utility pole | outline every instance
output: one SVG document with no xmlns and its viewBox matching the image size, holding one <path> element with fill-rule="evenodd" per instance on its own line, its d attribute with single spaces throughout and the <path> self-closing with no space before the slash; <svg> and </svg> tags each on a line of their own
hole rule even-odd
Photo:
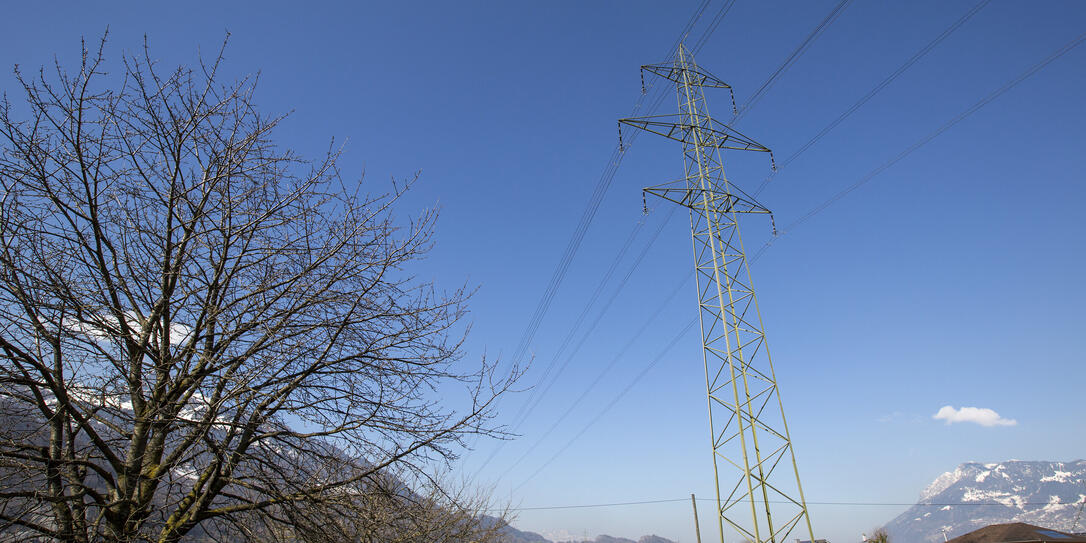
<svg viewBox="0 0 1086 543">
<path fill-rule="evenodd" d="M 1068 533 L 1074 533 L 1082 516 L 1084 508 L 1086 508 L 1086 496 L 1084 496 L 1082 501 L 1073 519 L 1071 527 L 1068 531 Z M 1086 483 L 1086 478 L 1082 482 Z"/>
<path fill-rule="evenodd" d="M 691 496 L 695 524 L 696 534 L 696 543 L 701 543 L 700 527 L 700 523 L 697 512 L 697 507 L 696 498 L 694 493 L 692 493 Z"/>
<path fill-rule="evenodd" d="M 684 161 L 684 178 L 643 191 L 689 208 L 707 396 L 720 537 L 723 543 L 725 524 L 749 541 L 784 543 L 793 532 L 814 538 L 795 459 L 738 224 L 739 213 L 770 214 L 768 210 L 725 178 L 721 150 L 726 149 L 766 152 L 772 160 L 771 150 L 710 117 L 703 89 L 732 89 L 729 85 L 696 65 L 690 52 L 681 43 L 673 63 L 642 66 L 641 71 L 676 83 L 680 114 L 619 119 L 620 139 L 623 125 L 645 130 L 681 142 Z"/>
</svg>

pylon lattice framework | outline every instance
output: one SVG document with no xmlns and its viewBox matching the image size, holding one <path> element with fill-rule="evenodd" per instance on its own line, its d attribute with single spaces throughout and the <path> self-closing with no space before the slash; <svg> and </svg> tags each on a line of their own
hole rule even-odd
<svg viewBox="0 0 1086 543">
<path fill-rule="evenodd" d="M 720 536 L 723 543 L 725 523 L 745 539 L 756 542 L 784 542 L 792 532 L 814 538 L 753 286 L 737 219 L 739 213 L 769 214 L 768 210 L 725 178 L 721 149 L 758 151 L 772 154 L 769 149 L 709 116 L 704 88 L 732 89 L 726 83 L 698 67 L 688 50 L 681 44 L 673 64 L 641 66 L 643 71 L 676 83 L 680 114 L 620 119 L 620 127 L 625 124 L 682 142 L 685 178 L 643 190 L 648 193 L 689 208 L 709 413 Z"/>
</svg>

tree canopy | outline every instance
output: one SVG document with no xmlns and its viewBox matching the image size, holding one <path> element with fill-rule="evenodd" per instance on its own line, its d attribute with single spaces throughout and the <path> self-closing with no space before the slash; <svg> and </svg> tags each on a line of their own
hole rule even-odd
<svg viewBox="0 0 1086 543">
<path fill-rule="evenodd" d="M 427 209 L 402 222 L 392 214 L 409 182 L 377 196 L 341 176 L 334 148 L 318 160 L 308 161 L 274 143 L 281 116 L 261 114 L 254 101 L 255 78 L 222 83 L 222 55 L 191 68 L 163 69 L 145 49 L 108 72 L 103 42 L 98 48 L 84 47 L 76 70 L 44 69 L 34 77 L 18 72 L 20 100 L 5 96 L 0 113 L 0 442 L 0 521 L 5 530 L 66 540 L 171 541 L 195 535 L 226 538 L 284 535 L 304 520 L 337 518 L 304 531 L 378 540 L 426 538 L 419 527 L 406 529 L 407 518 L 442 517 L 428 526 L 472 528 L 461 495 L 434 476 L 434 468 L 455 458 L 469 435 L 500 436 L 490 419 L 495 399 L 508 389 L 518 373 L 498 374 L 492 362 L 462 360 L 463 321 L 469 293 L 462 288 L 446 292 L 413 277 L 412 267 L 431 247 L 436 212 Z M 452 410 L 435 391 L 459 383 L 471 400 Z M 389 507 L 411 503 L 418 514 L 395 514 L 397 522 L 375 520 Z M 373 513 L 368 528 L 361 512 Z"/>
</svg>

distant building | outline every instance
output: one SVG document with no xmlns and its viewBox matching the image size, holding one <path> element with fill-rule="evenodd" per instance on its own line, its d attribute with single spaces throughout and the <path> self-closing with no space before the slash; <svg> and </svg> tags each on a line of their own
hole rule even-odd
<svg viewBox="0 0 1086 543">
<path fill-rule="evenodd" d="M 1079 535 L 1061 532 L 1023 523 L 1004 524 L 992 525 L 949 540 L 949 543 L 1086 543 L 1086 537 Z"/>
</svg>

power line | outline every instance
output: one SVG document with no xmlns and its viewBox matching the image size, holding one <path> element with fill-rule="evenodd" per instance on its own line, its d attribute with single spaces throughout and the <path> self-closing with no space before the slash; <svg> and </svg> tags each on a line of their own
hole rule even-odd
<svg viewBox="0 0 1086 543">
<path fill-rule="evenodd" d="M 676 296 L 689 282 L 689 280 L 678 283 L 676 287 L 619 350 L 604 369 L 600 371 L 595 378 L 573 403 L 569 405 L 564 413 L 557 419 L 550 426 L 535 442 L 528 450 L 503 472 L 500 478 L 502 478 L 527 458 L 529 454 L 545 440 L 591 393 L 601 383 L 603 379 L 621 360 L 636 341 L 642 337 L 644 333 Z"/>
<path fill-rule="evenodd" d="M 588 229 L 602 201 L 603 197 L 610 186 L 628 146 L 616 146 L 583 212 L 579 222 L 555 268 L 540 300 L 514 352 L 512 359 L 515 364 L 522 361 L 533 339 L 544 316 L 548 310 Z M 700 7 L 687 22 L 679 38 L 672 46 L 668 53 L 669 58 L 675 54 L 681 41 L 697 24 L 711 0 L 704 0 Z M 636 116 L 643 105 L 648 93 L 644 92 L 638 99 L 630 116 Z M 656 100 L 650 108 L 650 115 L 658 107 L 661 100 Z M 629 138 L 630 145 L 634 138 Z M 650 81 L 649 88 L 654 84 Z"/>
<path fill-rule="evenodd" d="M 602 174 L 563 253 L 553 271 L 543 294 L 534 311 L 513 355 L 512 360 L 514 364 L 520 363 L 527 351 L 566 274 L 571 263 L 582 242 L 587 230 L 598 210 L 604 196 L 609 188 L 624 154 L 622 150 L 616 148 Z"/>
<path fill-rule="evenodd" d="M 845 196 L 960 122 L 1085 41 L 1085 33 L 1080 35 L 1026 71 L 983 98 L 972 106 L 870 173 L 860 180 L 790 224 L 781 232 L 782 236 Z M 643 369 L 633 381 L 580 431 L 514 490 L 518 490 L 540 473 L 579 439 L 641 380 L 662 358 L 695 324 L 696 319 L 687 325 L 647 367 Z M 963 506 L 995 506 L 1006 505 L 996 502 L 957 502 L 927 503 L 836 501 L 806 501 L 811 505 L 852 506 L 911 506 L 930 507 Z M 687 498 L 590 504 L 526 507 L 509 509 L 517 511 L 609 507 L 684 502 Z M 987 0 L 979 4 L 955 24 L 959 26 L 987 3 Z M 929 49 L 943 39 L 957 27 L 953 26 L 929 45 Z M 755 262 L 773 242 L 769 242 L 760 249 L 750 261 Z M 1021 505 L 1047 505 L 1047 502 L 1029 502 Z"/>
<path fill-rule="evenodd" d="M 562 356 L 570 345 L 596 302 L 610 283 L 612 277 L 634 241 L 644 224 L 644 220 L 639 220 L 632 229 L 615 257 L 587 301 L 581 312 L 575 320 L 560 344 L 551 361 L 547 366 L 544 375 L 539 379 L 539 384 L 546 382 L 557 362 Z M 542 392 L 538 393 L 538 388 L 534 389 L 529 401 L 525 402 L 514 418 L 514 425 L 519 426 L 534 407 L 532 400 L 544 396 L 549 388 L 549 384 Z M 566 365 L 562 365 L 550 383 L 559 378 Z"/>
<path fill-rule="evenodd" d="M 530 406 L 521 422 L 527 419 L 557 381 L 595 329 L 637 269 L 659 236 L 674 214 L 674 211 L 665 217 L 625 274 L 619 282 L 617 287 L 599 311 L 596 317 L 584 332 L 580 340 L 552 378 L 542 389 L 536 398 L 535 403 Z M 566 339 L 571 340 L 575 333 L 579 331 L 587 314 L 604 289 L 609 283 L 615 269 L 628 248 L 633 236 L 631 235 L 620 254 L 614 261 L 583 310 L 581 314 L 568 333 Z M 570 341 L 563 343 L 554 357 L 551 365 L 559 359 Z M 639 221 L 639 225 L 645 224 Z"/>
<path fill-rule="evenodd" d="M 534 338 L 539 326 L 559 288 L 602 201 L 615 176 L 628 146 L 618 145 L 614 149 L 592 193 L 579 221 L 558 262 L 544 291 L 514 352 L 512 359 L 515 364 L 521 362 Z M 695 26 L 711 0 L 704 0 L 700 7 L 687 22 L 679 38 L 669 49 L 668 58 L 674 55 L 680 42 Z M 636 116 L 644 104 L 648 94 L 647 89 L 639 97 L 630 116 Z M 660 100 L 656 100 L 650 108 L 649 113 L 653 113 L 659 105 Z M 635 138 L 630 138 L 628 143 L 631 144 Z M 650 90 L 654 82 L 649 82 Z"/>
<path fill-rule="evenodd" d="M 752 108 L 769 90 L 780 76 L 805 53 L 810 46 L 840 15 L 851 0 L 841 0 L 831 11 L 805 38 L 770 76 L 738 110 L 729 124 L 734 124 Z"/>
<path fill-rule="evenodd" d="M 760 90 L 763 94 L 773 82 L 785 69 L 793 64 L 819 35 L 839 16 L 841 12 L 851 0 L 842 0 L 834 9 L 804 41 L 800 46 L 785 63 L 781 68 L 778 68 L 777 72 L 764 84 Z M 701 38 L 696 43 L 695 47 L 699 49 L 707 43 L 708 38 L 717 28 L 725 16 L 734 4 L 734 0 L 730 0 L 723 3 L 714 19 Z M 538 404 L 546 395 L 546 391 L 556 382 L 558 377 L 572 359 L 572 355 L 563 365 L 547 385 L 543 393 L 536 400 L 534 396 L 526 405 L 531 405 L 526 411 L 522 409 L 523 416 L 517 424 L 517 428 L 526 419 Z M 566 418 L 571 413 L 573 408 L 598 384 L 600 378 L 596 378 L 598 379 L 583 392 L 581 397 L 574 405 L 567 409 L 565 413 L 545 432 L 544 437 L 548 436 L 556 427 L 558 423 Z M 538 469 L 526 480 L 517 487 L 519 489 L 560 455 L 581 435 L 588 430 L 586 426 L 575 438 L 568 443 Z M 588 424 L 591 426 L 597 420 L 619 400 L 627 391 L 623 391 L 603 412 L 599 413 L 595 419 Z M 666 95 L 660 93 L 653 102 L 651 108 L 654 111 L 662 102 Z M 524 454 L 501 475 L 503 476 L 510 471 L 524 459 L 528 453 Z M 748 110 L 754 106 L 759 97 L 757 92 L 755 97 L 745 105 L 745 110 Z M 488 465 L 491 460 L 496 456 L 497 451 L 494 451 L 483 465 Z M 704 11 L 705 4 L 703 3 L 696 15 L 699 18 Z M 550 373 L 550 368 L 553 366 L 548 366 L 547 371 L 540 383 L 542 383 Z M 635 269 L 640 261 L 640 257 L 632 268 L 630 273 Z M 608 371 L 611 366 L 608 366 L 604 373 Z M 680 337 L 676 337 L 673 341 L 677 341 Z M 620 284 L 619 292 L 623 286 Z M 587 332 L 584 337 L 588 338 Z M 685 330 L 680 335 L 685 334 Z M 650 247 L 652 242 L 648 243 Z M 660 233 L 658 229 L 657 235 Z M 656 239 L 654 235 L 653 241 Z M 623 285 L 626 283 L 624 279 Z M 518 412 L 518 417 L 521 415 Z M 534 404 L 532 401 L 534 398 Z"/>
<path fill-rule="evenodd" d="M 873 97 L 955 31 L 991 1 L 983 0 L 935 38 L 821 131 L 785 161 L 782 167 L 790 163 Z M 775 82 L 810 46 L 839 16 L 851 0 L 841 0 L 743 106 L 736 116 L 736 120 L 756 104 Z M 705 34 L 695 44 L 695 51 L 703 47 L 722 19 L 732 7 L 734 0 L 724 2 Z M 695 16 L 699 19 L 708 4 L 703 2 Z M 764 251 L 764 246 L 751 260 L 751 264 L 758 260 Z M 769 179 L 768 177 L 754 194 L 760 193 Z M 558 422 L 566 418 L 572 409 L 567 409 Z M 654 103 L 653 111 L 664 96 L 660 96 Z M 543 436 L 549 435 L 555 427 L 555 423 Z M 518 465 L 524 456 L 512 465 Z M 556 381 L 557 375 L 547 388 Z M 580 403 L 580 397 L 573 407 Z M 586 392 L 593 388 L 594 384 Z M 565 343 L 560 351 L 564 349 Z"/>
<path fill-rule="evenodd" d="M 602 193 L 597 200 L 594 193 L 578 227 L 570 241 L 534 314 L 513 356 L 514 363 L 523 359 L 547 310 L 584 236 L 584 232 L 591 221 L 602 200 Z M 704 0 L 688 21 L 679 37 L 669 50 L 668 58 L 674 56 L 680 44 L 701 19 L 711 0 Z M 618 146 L 612 154 L 612 160 L 601 178 L 601 184 L 606 177 L 608 187 L 613 178 L 625 152 L 636 138 L 636 133 L 627 139 L 626 144 Z M 703 33 L 697 42 L 703 45 L 717 28 L 736 0 L 728 0 L 722 6 L 707 29 Z M 655 112 L 666 97 L 666 91 L 656 93 L 655 98 L 650 102 L 649 113 Z M 633 115 L 637 115 L 653 85 L 651 81 L 635 106 Z M 563 347 L 547 367 L 537 385 L 544 382 L 549 376 Z M 524 406 L 514 418 L 514 428 L 518 427 L 524 420 Z M 538 405 L 538 399 L 533 404 L 538 388 L 533 387 L 533 393 L 524 405 Z M 485 467 L 497 453 L 496 449 L 482 466 Z M 621 251 L 611 265 L 616 265 L 624 253 Z M 595 296 L 581 313 L 587 312 L 595 298 Z M 570 331 L 570 335 L 580 326 L 576 324 Z"/>
<path fill-rule="evenodd" d="M 789 224 L 779 232 L 778 236 L 765 243 L 755 254 L 755 260 L 774 243 L 789 232 L 868 182 L 910 154 L 928 143 L 1034 74 L 1079 45 L 1086 40 L 1086 32 L 1076 37 L 1047 57 L 1032 66 L 1020 75 L 1006 83 L 942 125 L 936 130 L 911 145 L 894 157 L 865 175 L 861 179 L 837 193 Z"/>
<path fill-rule="evenodd" d="M 1086 40 L 1086 34 L 1083 34 L 1029 70 L 975 104 L 971 107 L 866 176 L 857 183 L 849 187 L 787 226 L 781 234 L 785 234 L 890 167 L 1015 86 Z M 864 98 L 794 155 L 786 163 L 792 160 L 863 104 L 895 78 L 987 4 L 989 0 L 984 0 L 904 65 Z M 521 488 L 537 475 L 574 443 L 621 399 L 658 362 L 662 354 L 647 367 L 601 412 L 585 427 L 515 489 Z M 1004 505 L 997 503 L 969 502 L 927 504 L 860 502 L 821 502 L 807 501 L 813 505 L 868 506 L 967 506 Z M 685 502 L 687 498 L 614 503 L 513 508 L 513 511 L 623 506 L 677 502 Z M 694 325 L 693 320 L 668 346 L 665 353 Z M 757 102 L 758 98 L 745 104 L 741 114 L 745 112 Z M 751 262 L 757 260 L 772 241 L 757 252 Z M 1045 505 L 1045 503 L 1028 503 L 1024 505 Z M 847 4 L 849 0 L 843 0 L 839 6 Z"/>
<path fill-rule="evenodd" d="M 753 194 L 755 198 L 764 190 L 767 184 L 785 168 L 837 126 L 871 99 L 958 29 L 966 22 L 987 5 L 992 0 L 982 0 L 970 10 L 917 52 L 893 72 L 821 130 L 814 136 L 782 162 L 778 166 L 776 170 L 766 177 Z"/>
<path fill-rule="evenodd" d="M 515 366 L 521 363 L 526 355 L 542 321 L 558 291 L 572 261 L 577 252 L 606 192 L 612 183 L 626 151 L 636 138 L 635 133 L 625 145 L 621 144 L 615 147 L 608 162 L 570 239 L 519 341 L 512 357 L 512 364 Z M 689 19 L 679 37 L 670 48 L 667 57 L 671 58 L 677 51 L 680 44 L 697 24 L 712 0 L 704 0 L 699 8 Z M 639 97 L 630 116 L 637 116 L 655 82 L 651 81 L 648 86 Z M 493 459 L 504 446 L 506 442 L 502 441 L 475 473 L 476 477 Z M 657 97 L 651 102 L 648 113 L 653 114 L 666 96 L 666 91 L 657 93 Z M 545 370 L 537 386 L 547 378 L 557 360 L 557 356 Z M 719 19 L 723 17 L 718 13 L 708 34 L 712 33 L 719 24 Z M 530 405 L 537 389 L 533 386 L 533 391 L 525 405 Z M 514 423 L 514 433 L 524 420 Z M 622 255 L 621 251 L 612 265 L 617 264 Z M 514 419 L 521 417 L 519 413 Z M 708 38 L 703 34 L 702 39 Z"/>
<path fill-rule="evenodd" d="M 707 30 L 695 44 L 692 50 L 695 54 L 700 51 L 703 46 L 707 43 L 709 38 L 716 30 L 719 25 L 735 3 L 735 0 L 726 0 L 721 6 L 716 15 L 707 28 Z"/>
<path fill-rule="evenodd" d="M 548 378 L 563 353 L 579 330 L 591 309 L 607 285 L 616 269 L 644 224 L 642 220 L 637 222 L 598 285 L 567 334 L 555 355 L 547 366 L 544 374 L 535 385 L 528 399 L 514 417 L 513 428 L 514 434 L 529 417 L 537 405 L 546 397 L 546 393 L 563 372 L 583 344 L 588 332 L 576 346 L 573 351 L 540 393 L 540 387 Z M 600 316 L 607 310 L 641 260 L 640 256 L 620 284 L 618 289 L 605 305 Z M 491 452 L 479 469 L 480 471 L 490 464 L 504 446 L 504 442 Z M 589 332 L 594 329 L 601 318 L 597 317 L 590 327 Z M 656 238 L 655 234 L 649 244 L 650 247 Z"/>
<path fill-rule="evenodd" d="M 998 502 L 951 502 L 929 503 L 883 502 L 848 501 L 806 501 L 808 505 L 840 506 L 913 507 L 944 507 L 967 506 L 1006 506 L 1006 504 Z M 688 502 L 690 497 L 664 499 L 584 504 L 541 506 L 518 507 L 505 509 L 494 509 L 489 511 L 508 511 L 512 512 L 542 510 L 582 509 L 663 504 L 667 503 Z M 1021 502 L 1020 506 L 1041 506 L 1050 505 L 1050 502 Z M 715 502 L 715 498 L 697 498 L 697 501 L 708 502 Z M 770 500 L 770 503 L 788 503 L 783 500 Z"/>
<path fill-rule="evenodd" d="M 568 441 L 543 464 L 517 486 L 513 490 L 514 492 L 520 489 L 540 473 L 577 441 L 606 414 L 652 369 L 660 362 L 663 358 L 694 326 L 697 322 L 696 318 L 687 323 L 684 327 L 664 348 L 615 398 L 575 435 Z"/>
<path fill-rule="evenodd" d="M 723 19 L 723 18 L 727 13 L 735 2 L 735 0 L 727 0 L 722 6 L 707 29 L 698 41 L 698 48 L 704 45 Z M 673 56 L 677 50 L 678 46 L 701 17 L 711 0 L 705 0 L 695 14 L 687 24 L 681 36 L 672 46 L 668 55 L 669 58 Z M 624 145 L 620 145 L 617 149 L 618 154 L 613 170 L 606 173 L 611 179 L 607 180 L 609 184 L 612 179 L 613 181 L 614 171 L 618 169 L 618 164 L 625 152 L 636 138 L 637 132 L 628 137 Z M 657 93 L 648 110 L 650 114 L 656 111 L 660 106 L 662 102 L 666 97 L 666 91 Z M 633 116 L 640 109 L 643 99 L 648 93 L 648 89 L 643 93 L 642 97 L 635 106 Z M 546 380 L 552 366 L 549 365 L 543 376 L 540 380 L 540 383 Z M 620 251 L 620 254 L 616 258 L 612 264 L 612 269 L 621 257 L 624 251 Z M 514 356 L 514 359 L 519 359 L 524 353 L 518 349 L 518 354 Z M 584 309 L 582 312 L 582 316 L 588 310 L 591 305 L 591 301 Z M 558 358 L 561 352 L 564 348 L 566 342 L 563 342 L 563 347 L 559 349 L 559 354 L 554 358 Z M 570 330 L 569 334 L 572 334 L 577 327 L 576 325 Z M 550 300 L 553 296 L 549 297 L 546 303 L 549 307 Z M 521 416 L 521 412 L 519 412 L 515 419 L 519 419 Z M 527 343 L 530 343 L 531 337 L 523 347 L 527 348 Z M 539 326 L 537 322 L 532 325 L 536 328 Z M 649 84 L 649 89 L 652 89 L 652 83 Z M 578 238 L 576 243 L 579 245 L 580 239 Z M 564 276 L 565 271 L 563 267 L 562 275 Z M 592 298 L 593 302 L 597 296 L 593 296 Z M 534 337 L 534 327 L 531 336 Z M 526 405 L 532 401 L 530 400 L 525 404 Z M 593 204 L 598 207 L 598 203 Z M 568 267 L 568 263 L 563 265 Z M 553 288 L 557 290 L 557 285 Z M 572 249 L 575 253 L 576 248 Z M 546 309 L 542 310 L 545 314 Z M 516 426 L 520 426 L 518 422 Z M 567 341 L 569 336 L 567 334 Z M 583 235 L 579 236 L 583 238 Z M 569 251 L 567 247 L 567 252 Z M 636 263 L 634 267 L 636 268 Z"/>
<path fill-rule="evenodd" d="M 667 306 L 689 282 L 689 277 L 684 281 L 678 282 L 675 288 L 624 345 L 608 365 L 554 423 L 548 429 L 541 438 L 537 439 L 534 445 L 501 474 L 501 479 L 523 461 L 531 451 L 543 441 L 588 395 L 601 382 L 603 377 L 612 369 L 631 346 L 655 320 Z M 529 477 L 516 488 L 519 489 L 563 453 L 623 397 L 647 372 L 649 368 L 646 368 L 587 425 Z M 670 213 L 640 255 L 623 280 L 623 285 L 645 255 L 648 249 L 660 234 L 664 226 L 670 219 L 676 207 Z M 696 322 L 696 318 L 670 340 L 666 349 L 659 355 L 662 356 L 682 338 Z M 608 302 L 608 307 L 621 289 L 621 285 Z M 750 261 L 751 265 L 757 260 L 756 256 Z M 655 365 L 655 360 L 650 366 Z"/>
<path fill-rule="evenodd" d="M 686 501 L 690 498 L 684 498 L 680 499 L 666 499 L 638 501 L 573 505 L 543 506 L 529 507 L 523 507 L 503 509 L 492 509 L 487 512 L 504 511 L 509 511 L 513 512 L 520 511 L 545 510 L 576 509 L 610 507 L 640 505 L 668 503 L 680 501 Z"/>
<path fill-rule="evenodd" d="M 705 11 L 710 4 L 712 0 L 704 0 L 689 20 L 677 39 L 673 43 L 668 53 L 667 58 L 671 58 L 678 49 L 679 45 L 687 38 L 690 32 L 703 15 Z"/>
</svg>

